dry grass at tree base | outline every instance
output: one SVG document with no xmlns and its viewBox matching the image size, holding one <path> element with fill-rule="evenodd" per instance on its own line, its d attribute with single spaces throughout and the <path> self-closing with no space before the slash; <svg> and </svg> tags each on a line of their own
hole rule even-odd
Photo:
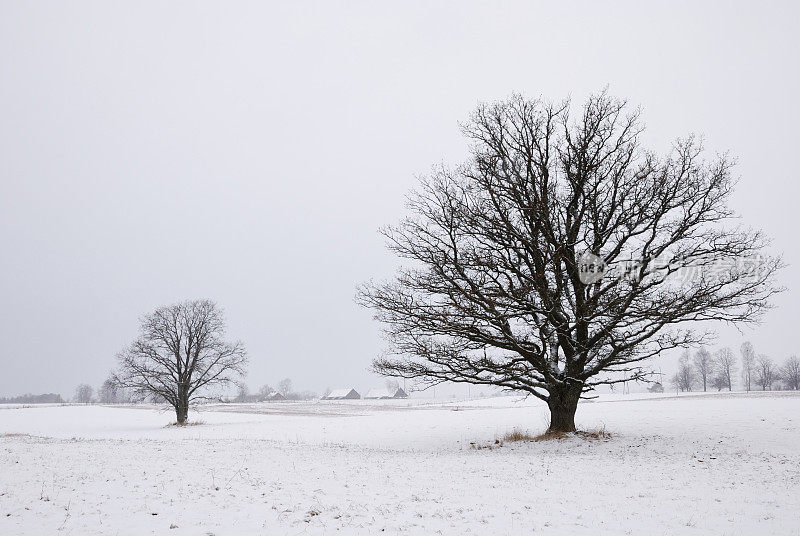
<svg viewBox="0 0 800 536">
<path fill-rule="evenodd" d="M 526 441 L 536 441 L 536 438 L 526 431 L 516 428 L 511 431 L 505 434 L 501 440 L 511 442 Z"/>
<path fill-rule="evenodd" d="M 169 424 L 164 427 L 166 428 L 175 427 L 179 427 L 196 426 L 205 424 L 205 422 L 203 421 L 191 421 L 189 422 L 181 423 L 175 422 L 169 423 Z"/>
<path fill-rule="evenodd" d="M 501 439 L 495 439 L 493 444 L 484 444 L 470 443 L 470 448 L 478 450 L 491 450 L 502 447 L 507 442 L 538 442 L 552 440 L 564 440 L 573 437 L 591 441 L 608 440 L 613 436 L 604 429 L 589 431 L 563 432 L 546 432 L 537 435 L 533 435 L 526 431 L 516 428 L 511 431 L 506 433 Z"/>
<path fill-rule="evenodd" d="M 532 440 L 536 442 L 550 440 L 554 439 L 561 440 L 571 437 L 578 437 L 587 440 L 608 440 L 613 436 L 603 428 L 599 430 L 591 431 L 559 432 L 559 431 L 552 432 L 548 431 L 532 438 Z"/>
</svg>

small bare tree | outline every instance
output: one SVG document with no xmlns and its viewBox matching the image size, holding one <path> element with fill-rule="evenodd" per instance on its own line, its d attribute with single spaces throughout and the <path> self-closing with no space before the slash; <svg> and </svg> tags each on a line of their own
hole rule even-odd
<svg viewBox="0 0 800 536">
<path fill-rule="evenodd" d="M 75 390 L 75 394 L 73 400 L 74 402 L 87 404 L 93 402 L 94 389 L 90 385 L 86 384 L 79 384 Z"/>
<path fill-rule="evenodd" d="M 697 374 L 702 385 L 703 391 L 706 392 L 708 380 L 713 372 L 713 360 L 711 354 L 705 347 L 701 347 L 694 355 L 694 364 Z"/>
<path fill-rule="evenodd" d="M 765 355 L 759 355 L 755 364 L 756 382 L 762 389 L 762 391 L 771 390 L 773 384 L 777 378 L 777 371 L 772 360 Z"/>
<path fill-rule="evenodd" d="M 692 390 L 696 381 L 696 375 L 694 369 L 689 361 L 689 355 L 686 351 L 682 356 L 679 362 L 679 366 L 678 370 L 672 379 L 674 386 L 682 392 L 687 392 Z"/>
<path fill-rule="evenodd" d="M 242 382 L 237 384 L 237 394 L 235 398 L 235 402 L 247 402 L 249 398 L 249 387 L 244 383 Z"/>
<path fill-rule="evenodd" d="M 118 354 L 120 368 L 116 376 L 117 384 L 134 391 L 142 396 L 165 400 L 175 408 L 178 424 L 185 424 L 190 404 L 194 401 L 207 398 L 205 394 L 210 388 L 235 384 L 237 379 L 244 375 L 247 358 L 245 349 L 241 341 L 229 342 L 225 341 L 225 324 L 222 312 L 213 301 L 206 300 L 193 300 L 159 308 L 152 313 L 142 318 L 139 337 L 127 348 Z"/>
<path fill-rule="evenodd" d="M 727 387 L 726 379 L 716 371 L 715 373 L 711 378 L 710 383 L 713 388 L 719 391 Z"/>
<path fill-rule="evenodd" d="M 751 391 L 756 359 L 753 344 L 747 341 L 741 344 L 740 350 L 742 365 L 742 378 L 746 391 Z"/>
<path fill-rule="evenodd" d="M 292 380 L 289 378 L 285 378 L 279 382 L 277 391 L 286 398 L 291 394 L 292 390 Z"/>
<path fill-rule="evenodd" d="M 715 387 L 719 390 L 727 387 L 731 392 L 732 388 L 732 379 L 735 373 L 736 361 L 733 350 L 727 347 L 723 347 L 716 352 L 714 361 L 715 377 Z"/>
<path fill-rule="evenodd" d="M 792 390 L 796 390 L 800 389 L 800 360 L 795 356 L 791 356 L 787 360 L 781 370 L 781 377 L 786 384 L 786 388 Z"/>
<path fill-rule="evenodd" d="M 120 402 L 120 394 L 121 388 L 112 375 L 106 379 L 97 391 L 98 401 L 104 404 L 112 404 Z"/>
</svg>

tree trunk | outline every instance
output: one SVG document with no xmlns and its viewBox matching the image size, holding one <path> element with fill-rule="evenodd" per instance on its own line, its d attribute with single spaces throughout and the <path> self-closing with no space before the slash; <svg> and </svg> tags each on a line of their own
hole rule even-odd
<svg viewBox="0 0 800 536">
<path fill-rule="evenodd" d="M 180 402 L 176 407 L 177 424 L 182 425 L 186 423 L 188 415 L 188 407 Z"/>
<path fill-rule="evenodd" d="M 181 386 L 179 384 L 177 400 L 175 406 L 177 421 L 177 425 L 183 425 L 187 422 L 189 405 L 188 387 Z"/>
<path fill-rule="evenodd" d="M 550 411 L 550 424 L 548 429 L 548 433 L 559 432 L 573 432 L 577 430 L 574 421 L 578 403 L 582 391 L 581 387 L 570 386 L 559 389 L 550 390 L 548 404 Z"/>
</svg>

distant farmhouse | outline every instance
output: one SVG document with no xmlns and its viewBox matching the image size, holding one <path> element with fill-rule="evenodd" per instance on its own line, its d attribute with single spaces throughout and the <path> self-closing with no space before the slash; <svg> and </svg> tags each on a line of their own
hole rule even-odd
<svg viewBox="0 0 800 536">
<path fill-rule="evenodd" d="M 375 389 L 371 389 L 364 397 L 366 399 L 403 399 L 408 398 L 408 394 L 401 388 L 390 390 L 386 388 L 379 388 Z"/>
<path fill-rule="evenodd" d="M 322 397 L 322 400 L 342 400 L 361 399 L 361 395 L 354 389 L 335 389 L 331 391 L 327 395 Z"/>
<path fill-rule="evenodd" d="M 280 393 L 279 392 L 275 392 L 271 394 L 265 399 L 268 401 L 285 401 L 286 397 Z"/>
</svg>

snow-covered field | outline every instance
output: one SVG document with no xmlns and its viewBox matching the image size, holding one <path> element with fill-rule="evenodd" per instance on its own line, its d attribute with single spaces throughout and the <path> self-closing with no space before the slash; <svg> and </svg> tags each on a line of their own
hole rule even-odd
<svg viewBox="0 0 800 536">
<path fill-rule="evenodd" d="M 608 396 L 580 405 L 578 427 L 611 432 L 611 439 L 589 440 L 576 438 L 496 445 L 494 441 L 515 427 L 541 433 L 548 419 L 542 403 L 507 397 L 448 403 L 428 401 L 325 403 L 281 403 L 207 407 L 189 416 L 203 424 L 181 428 L 166 426 L 175 416 L 160 409 L 88 406 L 0 407 L 0 535 L 122 535 L 377 534 L 562 534 L 707 535 L 800 534 L 800 396 L 787 393 L 694 396 Z"/>
</svg>

